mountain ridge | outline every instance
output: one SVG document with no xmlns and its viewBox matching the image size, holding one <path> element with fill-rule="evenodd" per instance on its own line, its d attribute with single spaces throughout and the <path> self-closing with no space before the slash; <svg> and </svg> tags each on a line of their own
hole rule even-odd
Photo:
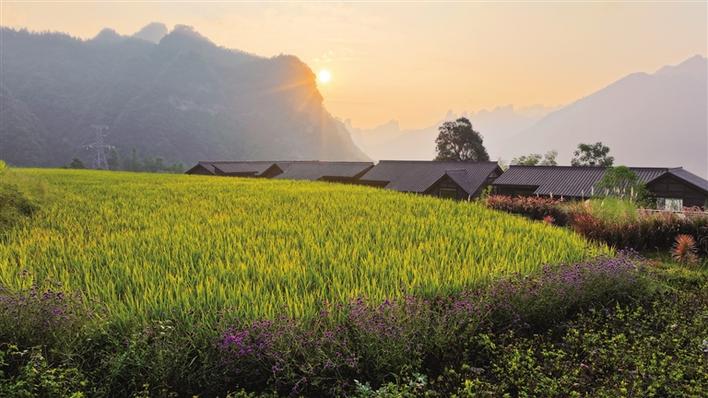
<svg viewBox="0 0 708 398">
<path fill-rule="evenodd" d="M 295 56 L 283 55 L 267 58 L 218 46 L 191 28 L 180 24 L 156 43 L 142 38 L 121 35 L 107 28 L 91 39 L 83 40 L 60 33 L 34 33 L 2 27 L 2 101 L 9 113 L 18 112 L 20 116 L 4 118 L 0 131 L 0 157 L 15 165 L 56 166 L 67 164 L 74 156 L 89 162 L 92 154 L 84 148 L 95 137 L 90 125 L 100 124 L 109 126 L 108 144 L 115 145 L 123 159 L 135 149 L 138 155 L 145 158 L 160 157 L 169 162 L 179 162 L 185 165 L 209 158 L 360 160 L 368 158 L 354 144 L 344 126 L 330 115 L 324 107 L 311 69 Z"/>
<path fill-rule="evenodd" d="M 683 166 L 691 171 L 704 177 L 708 177 L 708 91 L 707 86 L 708 60 L 699 54 L 677 64 L 662 67 L 653 73 L 638 72 L 627 75 L 588 95 L 546 116 L 528 128 L 516 134 L 507 142 L 506 147 L 517 146 L 528 148 L 528 152 L 540 152 L 553 148 L 559 151 L 559 162 L 568 163 L 576 145 L 581 142 L 591 143 L 601 141 L 609 146 L 617 164 L 652 166 Z"/>
</svg>

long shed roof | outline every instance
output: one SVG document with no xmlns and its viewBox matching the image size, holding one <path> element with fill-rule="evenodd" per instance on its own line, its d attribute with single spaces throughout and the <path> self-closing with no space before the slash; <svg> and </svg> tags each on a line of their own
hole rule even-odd
<svg viewBox="0 0 708 398">
<path fill-rule="evenodd" d="M 446 174 L 470 195 L 474 195 L 478 191 L 493 172 L 499 168 L 498 163 L 494 162 L 465 162 L 443 161 L 412 161 L 382 160 L 370 170 L 360 177 L 361 180 L 387 183 L 384 188 L 406 192 L 424 193 Z"/>
<path fill-rule="evenodd" d="M 355 162 L 333 161 L 288 161 L 284 162 L 275 162 L 284 172 L 274 177 L 278 179 L 309 180 L 315 180 L 327 178 L 356 178 L 368 170 L 373 166 L 373 162 Z"/>
<path fill-rule="evenodd" d="M 211 165 L 217 170 L 217 174 L 221 173 L 222 174 L 252 174 L 258 176 L 274 165 L 274 162 L 270 161 L 220 161 L 216 162 L 211 162 Z"/>
<path fill-rule="evenodd" d="M 574 197 L 588 197 L 594 195 L 594 188 L 604 175 L 608 168 L 599 166 L 525 166 L 513 165 L 494 181 L 493 185 L 501 187 L 536 187 L 534 193 L 540 195 L 550 195 Z M 646 184 L 668 173 L 682 179 L 708 192 L 708 181 L 701 178 L 681 168 L 630 167 L 635 172 L 641 181 Z"/>
</svg>

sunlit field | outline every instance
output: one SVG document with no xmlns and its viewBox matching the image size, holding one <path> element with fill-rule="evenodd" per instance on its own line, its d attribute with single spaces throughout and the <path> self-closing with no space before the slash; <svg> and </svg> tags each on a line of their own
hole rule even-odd
<svg viewBox="0 0 708 398">
<path fill-rule="evenodd" d="M 100 303 L 101 315 L 124 322 L 171 316 L 212 320 L 227 311 L 230 317 L 253 319 L 283 315 L 306 318 L 318 312 L 324 302 L 339 303 L 361 295 L 376 301 L 408 294 L 444 294 L 512 272 L 530 273 L 546 263 L 572 262 L 607 252 L 567 230 L 487 209 L 476 203 L 450 201 L 358 186 L 312 182 L 88 171 L 17 169 L 15 174 L 45 181 L 47 200 L 37 215 L 10 231 L 5 243 L 0 246 L 0 283 L 11 288 L 60 283 L 65 290 L 79 293 L 90 302 Z"/>
</svg>

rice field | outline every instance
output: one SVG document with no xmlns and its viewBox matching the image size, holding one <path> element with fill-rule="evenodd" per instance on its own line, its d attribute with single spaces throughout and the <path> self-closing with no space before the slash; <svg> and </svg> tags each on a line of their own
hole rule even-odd
<svg viewBox="0 0 708 398">
<path fill-rule="evenodd" d="M 376 301 L 408 294 L 445 294 L 513 272 L 530 273 L 546 263 L 572 262 L 608 252 L 568 231 L 484 208 L 481 204 L 451 201 L 386 191 L 374 188 L 325 183 L 76 170 L 16 169 L 15 173 L 23 179 L 41 180 L 49 196 L 36 216 L 13 229 L 0 247 L 0 284 L 13 289 L 58 283 L 101 307 L 100 316 L 125 321 L 175 316 L 214 321 L 223 312 L 242 320 L 283 315 L 306 318 L 318 312 L 323 302 L 336 303 L 363 296 Z"/>
</svg>

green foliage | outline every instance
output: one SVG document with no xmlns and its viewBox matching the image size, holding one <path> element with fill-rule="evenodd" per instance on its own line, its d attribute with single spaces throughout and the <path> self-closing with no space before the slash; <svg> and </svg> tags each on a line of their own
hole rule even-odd
<svg viewBox="0 0 708 398">
<path fill-rule="evenodd" d="M 633 396 L 652 397 L 704 397 L 708 391 L 708 365 L 706 361 L 708 326 L 704 320 L 708 306 L 708 274 L 704 271 L 693 271 L 674 265 L 659 263 L 650 269 L 655 284 L 663 286 L 663 290 L 645 294 L 637 300 L 613 305 L 596 305 L 574 317 L 557 322 L 551 329 L 533 335 L 514 329 L 501 333 L 479 333 L 469 344 L 469 351 L 462 366 L 447 369 L 437 376 L 431 376 L 410 396 L 411 378 L 404 378 L 396 383 L 384 385 L 380 389 L 360 388 L 358 397 L 391 396 L 387 392 L 394 391 L 402 396 L 471 398 L 484 397 L 599 397 L 607 398 Z"/>
<path fill-rule="evenodd" d="M 470 121 L 463 117 L 453 121 L 444 122 L 439 128 L 439 134 L 436 139 L 437 153 L 435 160 L 458 161 L 489 161 L 489 156 L 483 144 L 483 139 L 480 133 L 474 130 Z"/>
<path fill-rule="evenodd" d="M 599 199 L 592 199 L 585 203 L 577 204 L 590 212 L 595 217 L 605 222 L 612 223 L 630 223 L 636 221 L 638 218 L 638 209 L 632 201 L 620 198 L 610 197 Z"/>
<path fill-rule="evenodd" d="M 645 185 L 633 171 L 627 166 L 608 167 L 601 180 L 596 185 L 595 189 L 597 193 L 607 196 L 620 198 L 633 201 L 638 201 L 646 198 L 648 192 Z"/>
<path fill-rule="evenodd" d="M 708 393 L 708 369 L 704 360 L 705 338 L 708 328 L 701 314 L 706 308 L 706 295 L 678 295 L 658 296 L 647 305 L 627 305 L 589 311 L 565 327 L 559 340 L 550 333 L 525 338 L 510 332 L 501 336 L 491 336 L 489 373 L 467 380 L 459 392 L 460 397 L 488 397 L 510 394 L 539 397 L 572 396 L 616 397 L 629 395 L 652 397 L 701 397 Z"/>
<path fill-rule="evenodd" d="M 63 193 L 33 219 L 31 225 L 13 235 L 0 249 L 0 282 L 14 288 L 36 281 L 57 281 L 68 290 L 80 292 L 88 299 L 106 303 L 105 314 L 127 322 L 169 316 L 214 320 L 220 311 L 230 308 L 230 316 L 255 319 L 283 314 L 302 318 L 317 314 L 322 302 L 342 303 L 360 295 L 376 301 L 408 294 L 439 294 L 458 291 L 508 273 L 531 273 L 544 263 L 573 262 L 609 251 L 590 243 L 575 234 L 486 209 L 482 204 L 446 201 L 359 186 L 289 181 L 62 170 L 22 170 L 23 174 L 43 178 Z M 22 275 L 22 269 L 30 270 L 30 280 Z"/>
<path fill-rule="evenodd" d="M 613 157 L 608 155 L 610 151 L 609 147 L 604 145 L 600 142 L 593 144 L 588 144 L 580 143 L 574 153 L 574 157 L 571 161 L 572 166 L 612 166 L 614 161 Z"/>
<path fill-rule="evenodd" d="M 524 155 L 517 158 L 512 159 L 511 164 L 513 165 L 534 166 L 538 165 L 545 166 L 554 166 L 558 164 L 556 160 L 558 152 L 554 150 L 550 150 L 542 157 L 540 154 L 534 153 L 528 155 Z"/>
<path fill-rule="evenodd" d="M 5 397 L 30 398 L 34 397 L 81 398 L 86 397 L 88 381 L 85 377 L 76 367 L 58 366 L 51 366 L 39 346 L 23 350 L 12 344 L 0 344 L 0 396 Z"/>
<path fill-rule="evenodd" d="M 485 204 L 490 208 L 523 215 L 529 218 L 561 226 L 567 226 L 576 232 L 596 242 L 601 242 L 618 249 L 630 248 L 639 251 L 669 250 L 673 247 L 677 236 L 683 234 L 690 235 L 695 242 L 695 250 L 699 256 L 708 257 L 708 215 L 701 213 L 693 213 L 679 214 L 649 211 L 638 209 L 636 204 L 631 201 L 614 197 L 607 197 L 600 199 L 593 199 L 583 202 L 566 202 L 540 197 L 512 197 L 494 194 L 486 199 Z"/>
<path fill-rule="evenodd" d="M 85 167 L 84 163 L 79 159 L 77 158 L 73 158 L 71 162 L 69 163 L 67 167 L 71 169 L 84 169 Z"/>
<path fill-rule="evenodd" d="M 181 173 L 185 170 L 181 163 L 165 164 L 165 160 L 161 157 L 150 158 L 150 156 L 139 159 L 135 148 L 133 148 L 129 157 L 126 158 L 121 162 L 117 151 L 115 154 L 115 164 L 116 166 L 111 169 L 118 170 L 135 171 L 139 172 L 143 171 L 152 172 Z"/>
<path fill-rule="evenodd" d="M 4 167 L 4 162 L 0 171 L 0 237 L 3 237 L 11 228 L 22 220 L 34 214 L 38 209 L 38 204 L 33 200 L 29 198 L 27 194 L 19 189 L 14 174 Z"/>
</svg>

